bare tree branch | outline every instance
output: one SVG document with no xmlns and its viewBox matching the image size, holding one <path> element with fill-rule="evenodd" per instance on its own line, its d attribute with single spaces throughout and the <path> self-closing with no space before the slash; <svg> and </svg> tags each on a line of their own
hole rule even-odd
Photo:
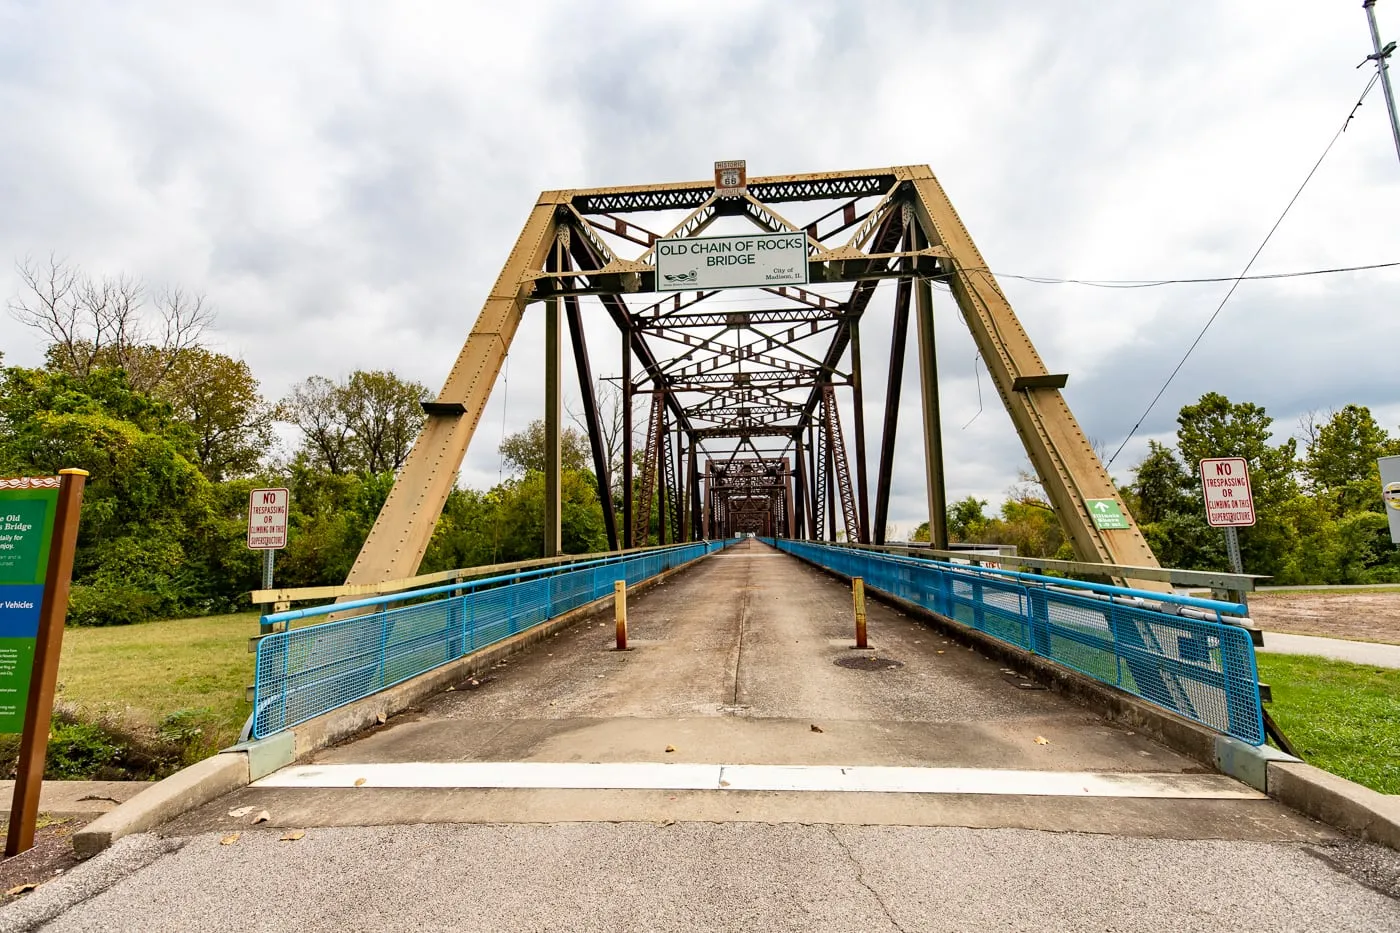
<svg viewBox="0 0 1400 933">
<path fill-rule="evenodd" d="M 8 303 L 13 319 L 42 333 L 49 341 L 48 358 L 52 367 L 85 377 L 98 365 L 124 368 L 133 387 L 149 393 L 164 383 L 188 351 L 199 347 L 215 316 L 206 296 L 176 287 L 160 291 L 154 303 L 160 323 L 153 327 L 147 313 L 147 289 L 142 281 L 127 274 L 94 278 L 70 262 L 51 253 L 45 263 L 28 257 L 16 263 L 23 290 Z"/>
</svg>

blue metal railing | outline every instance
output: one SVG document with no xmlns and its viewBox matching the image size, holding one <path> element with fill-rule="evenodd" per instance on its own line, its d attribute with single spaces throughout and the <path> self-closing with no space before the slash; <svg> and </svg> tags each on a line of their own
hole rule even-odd
<svg viewBox="0 0 1400 933">
<path fill-rule="evenodd" d="M 768 539 L 780 549 L 848 577 L 862 577 L 866 585 L 915 604 L 1096 679 L 1252 745 L 1262 745 L 1265 739 L 1254 649 L 1248 630 L 1223 622 L 1225 616 L 1245 614 L 1243 605 L 886 554 L 818 543 Z M 1174 613 L 1184 610 L 1214 617 L 1197 619 Z"/>
<path fill-rule="evenodd" d="M 358 609 L 376 610 L 346 619 L 277 632 L 261 639 L 257 646 L 250 735 L 263 738 L 407 680 L 614 592 L 614 583 L 623 579 L 630 586 L 731 544 L 733 540 L 694 543 L 549 568 L 267 615 L 261 621 L 268 626 Z M 427 600 L 404 606 L 391 606 L 411 600 Z"/>
</svg>

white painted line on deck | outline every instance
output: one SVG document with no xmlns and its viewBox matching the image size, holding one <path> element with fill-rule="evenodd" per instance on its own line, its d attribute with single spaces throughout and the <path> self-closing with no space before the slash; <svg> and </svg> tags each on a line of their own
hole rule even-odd
<svg viewBox="0 0 1400 933">
<path fill-rule="evenodd" d="M 257 788 L 492 788 L 840 792 L 1206 799 L 1263 799 L 1265 795 L 1224 775 L 1126 772 L 1080 772 L 916 767 L 657 763 L 440 762 L 329 764 L 288 767 L 252 783 Z"/>
</svg>

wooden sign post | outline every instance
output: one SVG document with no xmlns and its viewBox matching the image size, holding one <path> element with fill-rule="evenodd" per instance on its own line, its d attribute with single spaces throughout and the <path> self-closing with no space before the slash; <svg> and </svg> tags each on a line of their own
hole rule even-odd
<svg viewBox="0 0 1400 933">
<path fill-rule="evenodd" d="M 70 469 L 55 477 L 0 480 L 0 731 L 22 731 L 20 749 L 5 854 L 9 858 L 33 847 L 69 590 L 86 471 Z"/>
</svg>

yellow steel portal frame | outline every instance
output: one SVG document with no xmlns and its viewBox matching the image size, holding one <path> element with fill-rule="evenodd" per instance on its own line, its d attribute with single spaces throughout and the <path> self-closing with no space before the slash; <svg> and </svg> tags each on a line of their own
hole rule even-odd
<svg viewBox="0 0 1400 933">
<path fill-rule="evenodd" d="M 786 482 L 798 482 L 793 518 L 810 538 L 822 536 L 807 516 L 824 493 L 812 477 L 831 472 L 802 461 L 821 398 L 835 385 L 852 387 L 860 406 L 859 345 L 854 348 L 853 379 L 839 368 L 870 291 L 884 278 L 899 278 L 906 317 L 911 282 L 919 300 L 921 374 L 925 377 L 925 448 L 928 456 L 930 517 L 935 546 L 942 544 L 944 494 L 930 334 L 925 335 L 929 282 L 946 282 L 1079 560 L 1154 568 L 1158 562 L 1131 517 L 1126 528 L 1096 528 L 1090 502 L 1110 499 L 1128 516 L 1115 487 L 1062 396 L 1065 377 L 1048 371 L 939 183 L 926 165 L 860 171 L 748 178 L 741 187 L 716 189 L 714 181 L 541 193 L 436 401 L 425 404 L 426 422 L 346 580 L 357 585 L 415 575 L 528 303 L 595 295 L 612 315 L 651 382 L 650 389 L 628 385 L 625 390 L 666 392 L 677 437 L 690 453 L 716 438 L 739 439 L 730 460 L 763 436 L 780 437 L 793 464 Z M 810 334 L 829 332 L 832 341 L 822 360 L 771 334 L 745 348 L 726 347 L 718 336 L 671 336 L 691 349 L 671 363 L 654 356 L 645 338 L 674 327 L 712 325 L 716 322 L 691 308 L 715 292 L 668 297 L 664 313 L 631 312 L 623 297 L 656 291 L 654 249 L 657 236 L 627 218 L 634 212 L 685 212 L 666 236 L 697 236 L 721 216 L 743 216 L 760 230 L 806 233 L 812 282 L 852 282 L 852 297 L 841 304 L 801 288 L 765 289 L 799 305 L 786 310 L 757 310 L 727 327 L 758 326 L 764 315 Z M 868 530 L 863 423 L 857 422 L 857 463 L 860 497 L 827 491 L 828 501 L 865 518 L 858 526 Z M 683 513 L 693 536 L 702 537 L 699 477 L 693 469 L 669 494 L 688 501 Z M 774 206 L 787 202 L 836 202 L 836 208 L 804 227 L 795 226 Z M 703 404 L 686 407 L 680 393 L 710 391 Z M 618 247 L 630 242 L 645 248 L 636 259 L 621 258 Z M 880 505 L 888 505 L 888 467 L 881 462 Z M 885 444 L 893 445 L 894 414 L 887 410 Z M 805 403 L 783 394 L 811 390 Z"/>
</svg>

